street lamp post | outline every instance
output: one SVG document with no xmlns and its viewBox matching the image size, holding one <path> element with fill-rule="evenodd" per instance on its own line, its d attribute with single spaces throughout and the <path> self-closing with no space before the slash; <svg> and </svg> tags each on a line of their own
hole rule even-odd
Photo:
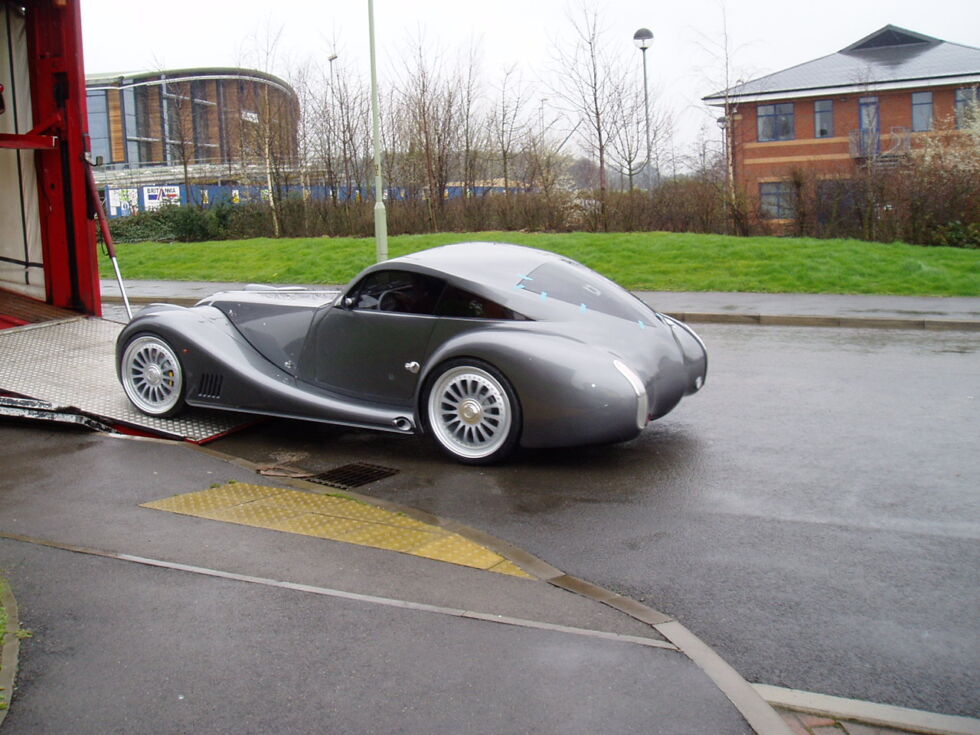
<svg viewBox="0 0 980 735">
<path fill-rule="evenodd" d="M 652 188 L 653 181 L 649 170 L 651 162 L 651 147 L 650 124 L 648 90 L 647 65 L 646 52 L 653 40 L 653 34 L 648 28 L 640 28 L 634 33 L 633 40 L 635 44 L 642 52 L 643 66 L 643 75 L 645 118 L 646 148 L 646 160 L 645 165 L 649 187 Z"/>
<path fill-rule="evenodd" d="M 329 109 L 327 119 L 327 177 L 332 205 L 336 207 L 338 200 L 333 164 L 332 145 L 332 140 L 335 134 L 336 115 L 336 96 L 333 63 L 338 57 L 337 53 L 332 53 L 328 56 L 330 93 L 329 98 Z"/>
<path fill-rule="evenodd" d="M 375 39 L 373 0 L 368 0 L 370 46 L 371 92 L 374 147 L 375 187 L 376 199 L 374 211 L 377 262 L 388 260 L 387 226 L 383 190 L 381 159 L 380 121 L 376 64 Z"/>
<path fill-rule="evenodd" d="M 733 152 L 732 147 L 733 143 L 732 136 L 733 132 L 732 127 L 734 116 L 730 108 L 726 106 L 726 115 L 717 118 L 717 123 L 722 132 L 723 142 L 723 152 L 725 164 L 725 188 L 726 210 L 725 225 L 727 234 L 733 224 L 734 204 L 735 200 L 734 189 Z"/>
</svg>

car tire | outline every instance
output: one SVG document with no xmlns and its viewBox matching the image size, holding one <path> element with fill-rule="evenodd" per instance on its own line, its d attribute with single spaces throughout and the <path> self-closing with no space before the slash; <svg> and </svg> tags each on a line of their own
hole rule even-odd
<svg viewBox="0 0 980 735">
<path fill-rule="evenodd" d="M 513 387 L 503 374 L 487 363 L 474 359 L 456 359 L 439 366 L 428 380 L 422 403 L 426 431 L 433 437 L 442 451 L 464 464 L 481 465 L 499 462 L 511 454 L 518 442 L 522 423 L 521 407 Z"/>
<path fill-rule="evenodd" d="M 154 334 L 143 333 L 134 336 L 126 345 L 120 359 L 120 378 L 127 396 L 136 408 L 145 414 L 157 417 L 168 417 L 177 415 L 185 408 L 184 395 L 184 370 L 177 353 L 166 340 Z"/>
</svg>

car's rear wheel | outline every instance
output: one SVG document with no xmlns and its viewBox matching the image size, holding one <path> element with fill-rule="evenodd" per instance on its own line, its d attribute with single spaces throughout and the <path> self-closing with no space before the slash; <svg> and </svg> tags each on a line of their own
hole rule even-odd
<svg viewBox="0 0 980 735">
<path fill-rule="evenodd" d="M 506 378 L 490 364 L 474 359 L 452 360 L 441 366 L 430 380 L 423 401 L 427 429 L 443 451 L 464 464 L 488 464 L 502 460 L 512 452 L 518 441 L 522 419 L 520 405 L 512 386 Z"/>
<path fill-rule="evenodd" d="M 163 338 L 150 334 L 142 334 L 136 336 L 128 342 L 121 357 L 120 368 L 121 383 L 130 401 L 142 412 L 152 416 L 167 417 L 180 413 L 184 407 L 184 377 L 183 368 L 175 351 Z"/>
</svg>

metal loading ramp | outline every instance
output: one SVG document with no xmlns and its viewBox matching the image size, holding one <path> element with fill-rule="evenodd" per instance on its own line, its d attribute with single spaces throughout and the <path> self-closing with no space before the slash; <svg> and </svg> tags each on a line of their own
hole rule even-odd
<svg viewBox="0 0 980 735">
<path fill-rule="evenodd" d="M 32 399 L 28 401 L 8 400 L 0 404 L 0 414 L 24 416 L 64 421 L 66 416 L 79 416 L 78 423 L 92 427 L 99 425 L 199 443 L 204 443 L 254 422 L 255 417 L 237 413 L 191 409 L 176 418 L 153 418 L 141 413 L 130 404 L 116 378 L 114 359 L 115 341 L 124 324 L 103 319 L 79 317 L 0 330 L 0 393 Z"/>
</svg>

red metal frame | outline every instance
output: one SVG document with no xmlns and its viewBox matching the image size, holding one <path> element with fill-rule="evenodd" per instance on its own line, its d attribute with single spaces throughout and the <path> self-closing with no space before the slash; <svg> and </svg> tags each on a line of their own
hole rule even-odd
<svg viewBox="0 0 980 735">
<path fill-rule="evenodd" d="M 88 198 L 86 153 L 88 149 L 87 111 L 82 48 L 79 0 L 24 0 L 33 116 L 38 125 L 26 135 L 5 135 L 0 141 L 0 146 L 35 150 L 47 303 L 95 315 L 102 314 L 94 218 Z"/>
<path fill-rule="evenodd" d="M 14 134 L 0 133 L 0 148 L 5 149 L 52 149 L 56 147 L 58 139 L 54 136 L 44 135 L 20 134 Z"/>
</svg>

